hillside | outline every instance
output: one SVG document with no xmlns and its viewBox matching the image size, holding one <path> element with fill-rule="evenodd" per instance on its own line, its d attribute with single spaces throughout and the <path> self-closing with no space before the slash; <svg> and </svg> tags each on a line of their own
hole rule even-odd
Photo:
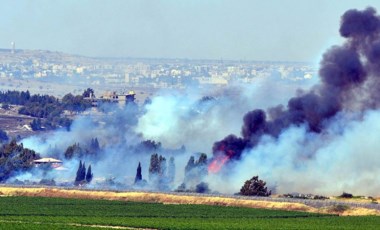
<svg viewBox="0 0 380 230">
<path fill-rule="evenodd" d="M 6 110 L 2 108 L 0 108 L 0 129 L 6 131 L 8 135 L 8 136 L 13 137 L 18 137 L 16 136 L 24 137 L 32 135 L 36 133 L 37 132 L 32 131 L 30 125 L 30 124 L 34 118 L 30 116 L 23 115 L 18 113 L 18 109 L 22 106 L 11 105 L 10 109 Z"/>
</svg>

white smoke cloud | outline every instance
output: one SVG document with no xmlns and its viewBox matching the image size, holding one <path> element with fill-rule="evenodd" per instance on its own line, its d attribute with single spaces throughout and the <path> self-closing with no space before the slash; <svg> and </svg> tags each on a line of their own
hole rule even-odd
<svg viewBox="0 0 380 230">
<path fill-rule="evenodd" d="M 378 139 L 380 127 L 380 111 L 366 111 L 362 117 L 355 114 L 341 114 L 331 120 L 326 131 L 321 134 L 309 133 L 304 126 L 298 127 L 291 127 L 283 132 L 277 139 L 267 136 L 263 137 L 257 147 L 243 154 L 242 159 L 234 164 L 221 175 L 213 175 L 214 179 L 209 181 L 212 186 L 224 192 L 238 192 L 245 181 L 256 175 L 268 182 L 269 187 L 275 186 L 278 194 L 294 192 L 299 192 L 326 195 L 340 195 L 343 191 L 363 195 L 379 195 L 380 188 L 379 169 L 380 159 L 379 153 L 380 143 Z M 222 179 L 225 183 L 219 183 Z"/>
<path fill-rule="evenodd" d="M 242 125 L 241 115 L 254 108 L 268 108 L 285 102 L 294 95 L 297 88 L 308 89 L 312 83 L 297 84 L 297 82 L 275 81 L 271 78 L 259 78 L 252 84 L 235 84 L 223 89 L 215 90 L 206 89 L 200 90 L 191 88 L 184 91 L 162 91 L 152 99 L 152 103 L 145 107 L 146 112 L 139 116 L 135 126 L 131 120 L 131 114 L 127 108 L 121 108 L 117 106 L 103 107 L 104 113 L 100 114 L 92 111 L 86 115 L 80 116 L 74 121 L 70 131 L 60 130 L 37 136 L 33 136 L 22 140 L 25 147 L 35 150 L 40 153 L 42 157 L 50 157 L 52 148 L 60 149 L 60 158 L 64 161 L 64 165 L 68 170 L 58 173 L 52 173 L 48 175 L 58 181 L 67 181 L 74 180 L 79 163 L 79 159 L 68 161 L 64 159 L 63 154 L 67 147 L 75 143 L 80 143 L 83 147 L 92 138 L 97 137 L 103 149 L 98 160 L 90 159 L 80 159 L 86 161 L 86 167 L 91 163 L 95 181 L 100 181 L 114 177 L 116 182 L 126 185 L 133 184 L 137 166 L 141 161 L 143 178 L 148 180 L 148 172 L 150 156 L 153 152 L 149 152 L 137 154 L 130 151 L 129 146 L 138 144 L 143 140 L 149 139 L 162 143 L 163 148 L 170 149 L 179 149 L 182 145 L 186 146 L 186 153 L 179 155 L 175 155 L 176 172 L 175 181 L 173 189 L 183 182 L 185 166 L 190 156 L 197 152 L 204 152 L 211 156 L 211 150 L 214 142 L 229 133 L 239 133 Z M 232 181 L 230 189 L 225 189 L 215 185 L 210 189 L 232 193 L 237 192 L 242 181 L 246 179 L 245 174 L 237 181 Z M 198 102 L 204 96 L 212 96 L 216 99 L 203 103 Z M 207 181 L 214 185 L 213 181 L 214 175 L 210 175 Z M 173 154 L 162 152 L 168 160 Z M 19 175 L 18 177 L 22 178 L 28 175 Z M 219 178 L 224 182 L 226 178 Z M 41 175 L 34 174 L 35 178 Z"/>
<path fill-rule="evenodd" d="M 237 85 L 232 85 L 220 92 L 200 92 L 192 89 L 185 93 L 175 92 L 165 92 L 158 96 L 153 98 L 151 104 L 146 107 L 147 111 L 140 119 L 136 127 L 135 131 L 142 134 L 145 139 L 152 139 L 160 142 L 166 147 L 173 148 L 177 148 L 184 144 L 190 152 L 201 152 L 210 153 L 213 143 L 217 140 L 222 139 L 227 133 L 239 133 L 242 125 L 241 115 L 255 108 L 267 108 L 284 103 L 294 94 L 297 88 L 309 89 L 311 83 L 300 85 L 296 83 L 291 83 L 278 80 L 278 83 L 269 78 L 259 78 L 253 84 Z M 196 105 L 203 96 L 215 96 L 216 100 L 208 102 L 205 106 L 201 107 Z"/>
</svg>

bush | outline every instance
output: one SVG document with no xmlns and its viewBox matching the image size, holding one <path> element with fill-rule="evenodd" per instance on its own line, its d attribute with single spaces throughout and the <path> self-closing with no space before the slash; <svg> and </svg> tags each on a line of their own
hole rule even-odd
<svg viewBox="0 0 380 230">
<path fill-rule="evenodd" d="M 209 193 L 210 191 L 208 184 L 204 182 L 202 182 L 197 185 L 196 186 L 196 193 Z"/>
<path fill-rule="evenodd" d="M 255 176 L 249 180 L 248 179 L 242 187 L 239 194 L 241 195 L 248 196 L 269 196 L 271 195 L 271 191 L 268 191 L 266 186 L 265 188 L 266 183 L 262 180 L 259 180 L 258 176 Z"/>
<path fill-rule="evenodd" d="M 338 197 L 343 198 L 353 198 L 353 195 L 349 193 L 344 192 Z"/>
<path fill-rule="evenodd" d="M 340 205 L 335 205 L 330 208 L 330 211 L 335 212 L 341 213 L 349 209 L 350 209 L 350 207 L 346 205 L 344 205 L 338 204 Z"/>
<path fill-rule="evenodd" d="M 55 186 L 56 185 L 56 181 L 55 183 L 54 179 L 41 179 L 39 183 L 41 185 L 51 186 Z"/>
</svg>

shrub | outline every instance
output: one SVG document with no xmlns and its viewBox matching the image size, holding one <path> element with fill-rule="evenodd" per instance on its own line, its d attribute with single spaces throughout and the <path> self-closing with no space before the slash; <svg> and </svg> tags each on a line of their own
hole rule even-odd
<svg viewBox="0 0 380 230">
<path fill-rule="evenodd" d="M 338 197 L 343 198 L 353 198 L 353 195 L 349 193 L 344 192 Z"/>
<path fill-rule="evenodd" d="M 351 208 L 347 205 L 337 204 L 339 205 L 335 205 L 330 208 L 330 211 L 335 212 L 341 213 Z"/>
<path fill-rule="evenodd" d="M 204 182 L 199 183 L 197 186 L 196 184 L 196 190 L 194 190 L 198 193 L 209 193 L 210 191 L 208 184 Z"/>
<path fill-rule="evenodd" d="M 249 181 L 248 179 L 242 187 L 239 194 L 241 195 L 248 196 L 269 196 L 271 195 L 271 191 L 268 191 L 267 187 L 265 187 L 266 184 L 267 183 L 262 180 L 259 180 L 258 176 L 253 176 Z"/>
</svg>

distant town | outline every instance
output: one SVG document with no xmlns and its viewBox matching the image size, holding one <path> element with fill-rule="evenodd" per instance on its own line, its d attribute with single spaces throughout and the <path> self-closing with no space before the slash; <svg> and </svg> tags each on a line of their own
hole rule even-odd
<svg viewBox="0 0 380 230">
<path fill-rule="evenodd" d="M 36 50 L 22 50 L 13 48 L 9 49 L 0 49 L 0 79 L 36 80 L 42 82 L 82 85 L 94 88 L 106 86 L 111 88 L 123 86 L 133 88 L 139 87 L 146 88 L 176 88 L 181 89 L 189 86 L 198 87 L 211 86 L 222 87 L 232 83 L 253 83 L 257 78 L 272 77 L 276 79 L 284 79 L 292 81 L 299 81 L 311 79 L 317 74 L 315 67 L 308 63 L 290 62 L 233 61 L 229 60 L 199 60 L 177 59 L 99 58 L 93 58 L 48 51 Z"/>
</svg>

